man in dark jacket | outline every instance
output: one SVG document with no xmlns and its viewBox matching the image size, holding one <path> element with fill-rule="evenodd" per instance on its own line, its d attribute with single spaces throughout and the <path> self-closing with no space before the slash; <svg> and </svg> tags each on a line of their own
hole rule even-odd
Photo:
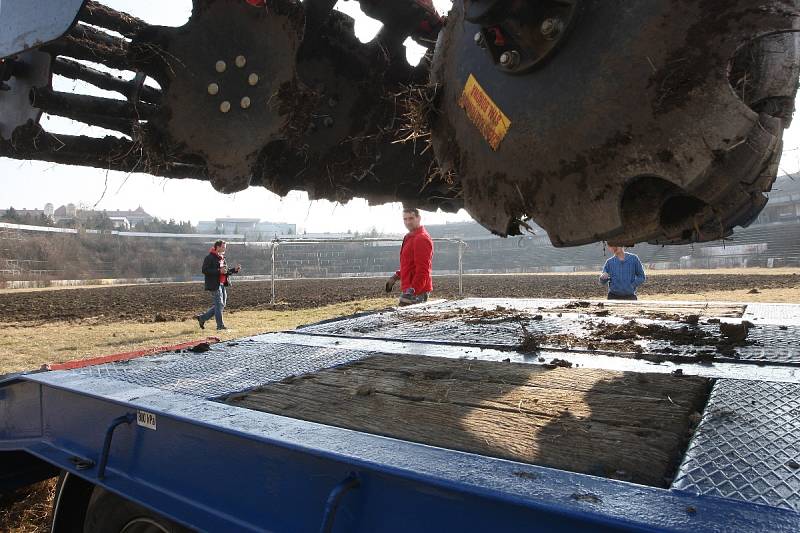
<svg viewBox="0 0 800 533">
<path fill-rule="evenodd" d="M 215 242 L 203 262 L 202 271 L 205 277 L 205 290 L 213 293 L 213 305 L 205 313 L 195 316 L 202 330 L 205 326 L 205 322 L 210 320 L 213 315 L 216 320 L 217 330 L 226 330 L 223 319 L 223 311 L 227 302 L 227 288 L 230 284 L 230 276 L 240 271 L 242 265 L 238 265 L 234 268 L 228 268 L 225 260 L 226 242 L 221 240 Z"/>
<path fill-rule="evenodd" d="M 421 223 L 421 217 L 419 211 L 414 208 L 406 208 L 403 212 L 403 218 L 404 224 L 409 232 L 404 238 L 400 253 L 400 269 L 386 282 L 385 289 L 388 294 L 397 281 L 401 281 L 402 294 L 399 300 L 399 305 L 402 306 L 425 302 L 433 288 L 431 273 L 434 248 L 432 239 Z"/>
</svg>

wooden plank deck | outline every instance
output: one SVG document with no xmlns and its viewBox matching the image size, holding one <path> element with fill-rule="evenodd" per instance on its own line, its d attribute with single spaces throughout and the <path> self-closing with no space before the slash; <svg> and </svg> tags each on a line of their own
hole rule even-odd
<svg viewBox="0 0 800 533">
<path fill-rule="evenodd" d="M 229 398 L 229 404 L 291 417 L 451 449 L 656 486 L 667 486 L 689 440 L 692 422 L 707 400 L 710 382 L 704 378 L 655 374 L 640 374 L 577 368 L 547 368 L 535 365 L 406 355 L 378 355 L 350 364 L 292 378 Z"/>
</svg>

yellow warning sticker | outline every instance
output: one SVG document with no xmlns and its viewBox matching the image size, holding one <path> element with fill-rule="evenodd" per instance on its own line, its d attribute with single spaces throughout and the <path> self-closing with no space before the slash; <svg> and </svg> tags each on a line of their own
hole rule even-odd
<svg viewBox="0 0 800 533">
<path fill-rule="evenodd" d="M 511 121 L 492 100 L 480 85 L 471 73 L 459 101 L 459 106 L 464 109 L 471 122 L 476 126 L 490 146 L 496 151 L 507 133 L 511 125 Z"/>
</svg>

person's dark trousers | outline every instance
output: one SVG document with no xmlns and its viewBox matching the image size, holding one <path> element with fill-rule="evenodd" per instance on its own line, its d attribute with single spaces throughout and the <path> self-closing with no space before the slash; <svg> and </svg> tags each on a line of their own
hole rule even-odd
<svg viewBox="0 0 800 533">
<path fill-rule="evenodd" d="M 612 293 L 608 293 L 608 295 L 607 299 L 610 300 L 629 300 L 634 301 L 638 300 L 637 296 L 634 294 L 628 295 Z"/>
<path fill-rule="evenodd" d="M 212 315 L 216 319 L 217 329 L 221 329 L 225 328 L 223 317 L 223 312 L 227 302 L 227 292 L 226 287 L 221 283 L 216 291 L 211 291 L 213 298 L 213 306 L 200 316 L 200 320 L 204 322 L 211 319 Z"/>
</svg>

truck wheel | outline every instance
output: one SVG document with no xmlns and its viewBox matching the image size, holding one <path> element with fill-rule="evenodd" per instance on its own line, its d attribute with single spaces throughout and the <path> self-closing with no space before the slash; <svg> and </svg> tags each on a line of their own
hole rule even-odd
<svg viewBox="0 0 800 533">
<path fill-rule="evenodd" d="M 95 487 L 88 505 L 83 531 L 85 533 L 188 533 L 190 530 L 139 505 L 114 494 L 100 487 Z"/>
<path fill-rule="evenodd" d="M 71 533 L 82 530 L 86 515 L 87 507 L 94 488 L 93 484 L 62 470 L 57 484 L 53 504 L 53 515 L 51 529 L 51 533 Z"/>
</svg>

